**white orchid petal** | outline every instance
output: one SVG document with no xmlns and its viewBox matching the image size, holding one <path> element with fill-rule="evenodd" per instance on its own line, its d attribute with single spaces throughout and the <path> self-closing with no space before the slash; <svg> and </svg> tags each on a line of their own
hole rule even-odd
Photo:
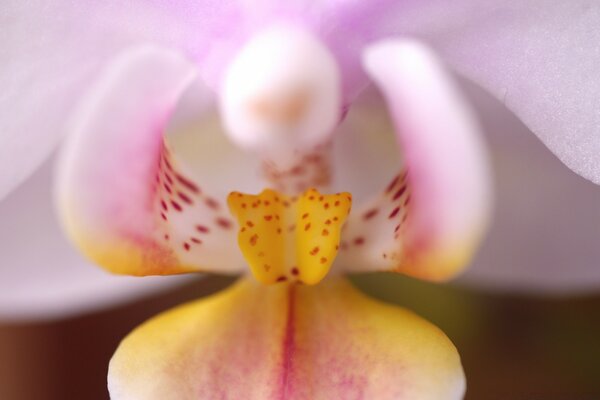
<svg viewBox="0 0 600 400">
<path fill-rule="evenodd" d="M 458 283 L 492 290 L 547 294 L 569 294 L 595 291 L 600 287 L 600 247 L 597 242 L 600 237 L 600 188 L 565 168 L 523 124 L 499 102 L 479 89 L 470 91 L 472 103 L 476 105 L 490 144 L 495 175 L 496 197 L 495 217 L 488 237 L 471 266 Z"/>
<path fill-rule="evenodd" d="M 138 44 L 150 42 L 179 48 L 197 58 L 201 57 L 212 42 L 212 32 L 236 11 L 228 1 L 197 5 L 195 1 L 151 2 L 140 0 L 123 1 L 7 0 L 0 3 L 0 148 L 0 199 L 13 189 L 39 166 L 57 144 L 65 131 L 65 124 L 74 106 L 104 64 L 113 56 L 124 49 Z M 211 13 L 204 11 L 211 8 Z"/>
<path fill-rule="evenodd" d="M 385 17 L 386 22 L 380 22 L 382 36 L 392 33 L 413 34 L 428 40 L 457 71 L 487 89 L 511 110 L 568 166 L 579 174 L 596 183 L 600 183 L 600 101 L 598 95 L 600 91 L 600 51 L 598 45 L 600 41 L 600 3 L 586 0 L 556 1 L 537 0 L 531 1 L 511 0 L 491 3 L 474 0 L 464 0 L 450 4 L 443 0 L 413 1 L 411 5 L 401 3 Z"/>
<path fill-rule="evenodd" d="M 470 109 L 458 92 L 440 63 L 428 48 L 417 42 L 404 40 L 386 40 L 374 44 L 367 49 L 364 56 L 365 68 L 384 96 L 395 127 L 398 149 L 404 156 L 403 170 L 389 171 L 391 176 L 396 173 L 390 184 L 379 192 L 368 207 L 353 214 L 345 227 L 339 260 L 340 264 L 352 271 L 393 270 L 425 279 L 436 280 L 448 279 L 464 268 L 468 263 L 486 228 L 490 205 L 490 184 L 486 154 Z"/>
<path fill-rule="evenodd" d="M 0 269 L 0 320 L 47 320 L 70 317 L 120 304 L 165 290 L 186 281 L 183 277 L 163 277 L 133 278 L 112 276 L 85 261 L 68 241 L 59 227 L 52 201 L 52 173 L 54 162 L 53 156 L 21 186 L 0 203 L 0 241 L 2 245 Z"/>
<path fill-rule="evenodd" d="M 168 275 L 201 270 L 238 271 L 243 268 L 243 260 L 235 244 L 235 231 L 223 198 L 215 197 L 214 189 L 195 179 L 165 134 L 169 123 L 185 90 L 191 86 L 196 76 L 196 68 L 178 53 L 160 48 L 146 46 L 127 52 L 115 60 L 94 87 L 78 111 L 62 155 L 57 191 L 60 212 L 70 237 L 90 259 L 114 273 L 138 275 Z M 202 157 L 216 150 L 206 145 L 196 157 Z M 207 173 L 218 179 L 218 162 Z M 205 117 L 208 110 L 200 108 L 197 113 Z M 204 95 L 211 96 L 205 87 Z"/>
</svg>

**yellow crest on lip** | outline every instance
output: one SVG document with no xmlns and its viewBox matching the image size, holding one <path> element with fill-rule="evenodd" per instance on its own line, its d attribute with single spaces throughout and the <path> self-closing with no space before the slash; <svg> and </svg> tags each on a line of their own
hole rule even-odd
<svg viewBox="0 0 600 400">
<path fill-rule="evenodd" d="M 258 195 L 250 195 L 232 191 L 228 197 L 229 208 L 239 224 L 238 244 L 255 277 L 262 283 L 267 284 L 290 280 L 297 280 L 306 284 L 315 284 L 322 280 L 328 272 L 337 254 L 340 240 L 341 229 L 350 210 L 352 201 L 350 193 L 339 193 L 331 195 L 322 195 L 315 189 L 309 189 L 299 197 L 292 197 L 280 194 L 273 190 L 267 189 Z"/>
</svg>

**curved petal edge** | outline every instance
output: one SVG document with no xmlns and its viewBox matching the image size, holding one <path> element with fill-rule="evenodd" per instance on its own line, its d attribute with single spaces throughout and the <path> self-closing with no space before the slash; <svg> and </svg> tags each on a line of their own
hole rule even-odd
<svg viewBox="0 0 600 400">
<path fill-rule="evenodd" d="M 370 299 L 355 289 L 344 279 L 332 279 L 315 286 L 282 284 L 266 287 L 246 279 L 218 295 L 179 307 L 154 318 L 138 328 L 124 340 L 111 360 L 108 381 L 112 400 L 131 399 L 196 399 L 244 398 L 250 400 L 350 399 L 409 400 L 461 399 L 465 390 L 465 381 L 459 357 L 453 345 L 440 330 L 408 311 Z"/>
</svg>

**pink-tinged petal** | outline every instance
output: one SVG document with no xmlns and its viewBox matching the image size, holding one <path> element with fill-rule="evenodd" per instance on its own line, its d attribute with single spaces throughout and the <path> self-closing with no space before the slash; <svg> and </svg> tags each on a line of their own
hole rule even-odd
<svg viewBox="0 0 600 400">
<path fill-rule="evenodd" d="M 163 1 L 132 0 L 125 2 L 113 0 L 102 1 L 36 0 L 27 1 L 5 0 L 0 5 L 0 106 L 0 198 L 14 188 L 47 158 L 62 136 L 71 111 L 105 63 L 122 50 L 137 45 L 150 42 L 181 49 L 193 57 L 202 58 L 207 51 L 213 51 L 214 36 L 228 24 L 233 25 L 238 12 L 232 3 L 218 0 L 199 3 L 191 0 Z"/>
<path fill-rule="evenodd" d="M 54 157 L 52 157 L 21 186 L 0 202 L 0 244 L 2 259 L 0 266 L 0 321 L 53 320 L 77 316 L 128 302 L 166 290 L 184 282 L 184 277 L 149 277 L 145 279 L 112 276 L 87 263 L 66 239 L 60 229 L 52 203 L 52 174 Z"/>
<path fill-rule="evenodd" d="M 367 298 L 344 280 L 334 279 L 315 286 L 282 284 L 266 287 L 245 279 L 223 293 L 169 311 L 145 323 L 128 336 L 121 344 L 110 363 L 108 382 L 112 400 L 194 399 L 319 400 L 341 399 L 414 400 L 461 399 L 465 389 L 464 375 L 456 349 L 440 330 L 408 311 Z"/>
<path fill-rule="evenodd" d="M 600 91 L 600 52 L 597 45 L 600 40 L 600 5 L 596 2 L 583 0 L 561 1 L 503 1 L 490 4 L 475 0 L 466 0 L 453 3 L 450 8 L 444 0 L 402 2 L 380 25 L 382 31 L 419 35 L 432 43 L 458 72 L 487 89 L 511 110 L 568 166 L 582 176 L 596 183 L 600 183 L 600 142 L 598 130 L 600 119 L 598 95 Z"/>
<path fill-rule="evenodd" d="M 138 275 L 164 275 L 209 269 L 235 272 L 243 267 L 243 260 L 235 244 L 235 231 L 223 199 L 215 198 L 211 189 L 194 179 L 191 173 L 172 150 L 173 145 L 165 138 L 164 133 L 184 90 L 194 85 L 195 68 L 177 53 L 153 47 L 142 47 L 124 54 L 113 62 L 92 90 L 77 113 L 62 156 L 58 179 L 58 203 L 65 227 L 73 240 L 91 260 L 115 273 Z M 215 150 L 207 146 L 202 152 L 207 153 Z M 208 110 L 198 109 L 203 115 Z M 205 98 L 210 94 L 204 89 Z M 212 169 L 211 174 L 218 176 Z"/>
<path fill-rule="evenodd" d="M 468 271 L 457 282 L 492 290 L 517 291 L 525 293 L 556 294 L 570 294 L 597 291 L 600 286 L 600 247 L 597 242 L 600 237 L 600 187 L 586 180 L 569 170 L 509 111 L 505 109 L 501 103 L 480 89 L 471 91 L 472 101 L 482 119 L 484 129 L 488 135 L 496 191 L 495 214 L 489 235 Z"/>
<path fill-rule="evenodd" d="M 488 219 L 490 200 L 490 181 L 486 156 L 477 127 L 471 117 L 470 111 L 433 55 L 423 46 L 414 42 L 399 40 L 390 40 L 375 44 L 367 50 L 365 57 L 366 68 L 384 95 L 397 132 L 397 141 L 403 155 L 403 167 L 385 188 L 361 211 L 355 213 L 345 228 L 339 261 L 341 266 L 353 271 L 376 270 L 394 270 L 425 279 L 436 280 L 449 279 L 468 264 L 484 233 Z"/>
</svg>

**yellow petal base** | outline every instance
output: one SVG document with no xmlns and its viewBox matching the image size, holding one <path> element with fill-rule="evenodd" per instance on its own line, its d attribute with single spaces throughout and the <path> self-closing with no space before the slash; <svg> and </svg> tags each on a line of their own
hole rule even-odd
<svg viewBox="0 0 600 400">
<path fill-rule="evenodd" d="M 220 294 L 182 306 L 154 318 L 137 329 L 122 342 L 110 363 L 108 382 L 112 400 L 186 400 L 190 399 L 301 400 L 363 399 L 382 400 L 459 400 L 465 393 L 465 380 L 457 351 L 445 335 L 431 324 L 408 311 L 370 299 L 358 291 L 343 278 L 328 278 L 318 285 L 312 286 L 289 283 L 265 286 L 246 278 Z"/>
</svg>

